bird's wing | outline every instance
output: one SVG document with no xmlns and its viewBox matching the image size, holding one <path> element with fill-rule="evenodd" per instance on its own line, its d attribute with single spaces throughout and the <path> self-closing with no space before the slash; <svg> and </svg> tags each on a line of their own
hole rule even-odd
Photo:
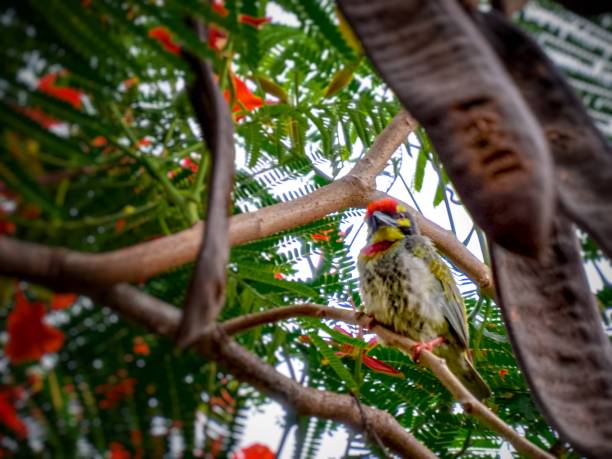
<svg viewBox="0 0 612 459">
<path fill-rule="evenodd" d="M 427 261 L 429 269 L 440 283 L 444 293 L 444 300 L 441 306 L 443 314 L 446 319 L 449 323 L 453 331 L 463 346 L 469 347 L 469 333 L 467 323 L 467 316 L 465 306 L 461 295 L 450 270 L 448 266 L 436 251 L 434 247 L 430 244 L 426 244 L 426 250 L 423 258 Z"/>
</svg>

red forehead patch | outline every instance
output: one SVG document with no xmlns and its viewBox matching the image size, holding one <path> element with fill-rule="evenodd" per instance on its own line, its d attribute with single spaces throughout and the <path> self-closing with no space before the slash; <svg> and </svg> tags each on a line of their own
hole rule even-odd
<svg viewBox="0 0 612 459">
<path fill-rule="evenodd" d="M 398 202 L 393 198 L 387 197 L 370 203 L 367 208 L 367 216 L 371 215 L 376 211 L 381 211 L 379 212 L 394 214 L 397 210 Z"/>
</svg>

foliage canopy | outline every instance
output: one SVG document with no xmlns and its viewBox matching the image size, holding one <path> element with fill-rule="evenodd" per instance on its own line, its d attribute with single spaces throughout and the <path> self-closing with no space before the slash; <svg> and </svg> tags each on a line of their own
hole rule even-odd
<svg viewBox="0 0 612 459">
<path fill-rule="evenodd" d="M 268 2 L 256 0 L 214 2 L 212 7 L 195 0 L 163 2 L 51 0 L 47 2 L 5 2 L 0 11 L 3 28 L 0 129 L 0 231 L 27 240 L 89 252 L 104 252 L 186 229 L 203 217 L 209 161 L 184 88 L 191 75 L 177 51 L 182 47 L 211 62 L 234 113 L 239 160 L 234 196 L 234 215 L 302 196 L 335 179 L 354 163 L 399 110 L 399 104 L 372 69 L 348 30 L 338 19 L 332 1 L 278 0 L 274 11 L 283 11 L 282 20 L 265 21 Z M 166 451 L 216 451 L 217 457 L 229 457 L 241 440 L 252 407 L 268 402 L 254 389 L 239 382 L 221 368 L 121 320 L 115 313 L 84 298 L 60 297 L 40 287 L 4 279 L 0 281 L 1 317 L 10 334 L 12 312 L 19 306 L 45 304 L 52 343 L 30 358 L 16 359 L 6 346 L 0 393 L 2 448 L 24 457 L 90 457 L 124 450 L 137 457 L 162 457 Z M 371 370 L 356 353 L 340 358 L 339 348 L 366 349 L 367 343 L 348 327 L 351 337 L 320 320 L 302 319 L 260 327 L 238 335 L 238 341 L 273 365 L 295 365 L 298 378 L 311 387 L 338 392 L 357 391 L 362 402 L 386 410 L 434 452 L 444 457 L 496 456 L 503 441 L 459 410 L 439 381 L 398 351 L 377 346 L 367 353 L 399 371 L 402 377 Z M 358 225 L 349 227 L 362 213 L 349 209 L 305 226 L 232 248 L 224 319 L 276 306 L 308 301 L 346 306 L 359 302 L 351 244 Z M 539 415 L 513 357 L 497 307 L 471 287 L 467 278 L 456 272 L 466 295 L 475 361 L 494 393 L 490 405 L 503 420 L 546 449 L 556 442 L 555 434 Z M 437 183 L 434 206 L 452 200 L 452 188 L 423 130 L 384 173 L 397 173 L 399 160 L 415 160 L 415 177 L 404 177 L 407 191 L 419 191 L 427 181 Z M 340 428 L 331 422 L 287 413 L 285 430 L 297 425 L 294 458 L 324 457 L 320 447 L 323 436 Z M 141 282 L 144 290 L 175 305 L 182 305 L 193 266 L 188 265 Z M 210 47 L 200 42 L 182 20 L 189 13 L 212 25 Z M 359 435 L 350 434 L 346 455 L 380 454 L 379 450 Z M 584 243 L 585 255 L 597 264 L 602 256 L 588 239 Z M 603 304 L 610 307 L 610 286 L 598 293 Z M 523 23 L 537 33 L 541 28 L 525 19 Z M 20 418 L 7 422 L 16 405 Z M 57 342 L 56 328 L 65 336 L 62 344 Z M 440 174 L 425 173 L 428 163 Z M 19 419 L 25 419 L 28 433 L 24 433 Z M 41 359 L 42 352 L 57 352 Z"/>
</svg>

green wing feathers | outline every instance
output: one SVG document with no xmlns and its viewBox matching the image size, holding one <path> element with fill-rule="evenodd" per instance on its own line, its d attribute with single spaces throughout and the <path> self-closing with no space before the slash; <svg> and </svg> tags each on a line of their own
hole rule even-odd
<svg viewBox="0 0 612 459">
<path fill-rule="evenodd" d="M 469 333 L 467 325 L 467 317 L 464 302 L 449 268 L 440 256 L 436 253 L 434 248 L 431 246 L 427 258 L 429 264 L 429 268 L 432 273 L 440 283 L 444 291 L 445 300 L 441 306 L 443 314 L 463 346 L 467 349 L 469 346 Z"/>
</svg>

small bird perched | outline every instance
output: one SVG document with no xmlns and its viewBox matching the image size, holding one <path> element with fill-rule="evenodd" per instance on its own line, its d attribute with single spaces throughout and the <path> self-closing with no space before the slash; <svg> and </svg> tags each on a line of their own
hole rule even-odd
<svg viewBox="0 0 612 459">
<path fill-rule="evenodd" d="M 467 388 L 480 400 L 490 396 L 490 389 L 475 369 L 468 354 L 469 338 L 466 312 L 462 297 L 447 265 L 438 254 L 430 239 L 421 235 L 414 219 L 404 206 L 392 198 L 385 198 L 371 203 L 367 208 L 366 220 L 368 227 L 368 242 L 359 255 L 358 262 L 361 295 L 365 305 L 365 312 L 377 322 L 419 343 L 415 346 L 413 358 L 417 361 L 422 349 L 434 350 L 437 355 L 445 359 L 449 368 Z"/>
</svg>

